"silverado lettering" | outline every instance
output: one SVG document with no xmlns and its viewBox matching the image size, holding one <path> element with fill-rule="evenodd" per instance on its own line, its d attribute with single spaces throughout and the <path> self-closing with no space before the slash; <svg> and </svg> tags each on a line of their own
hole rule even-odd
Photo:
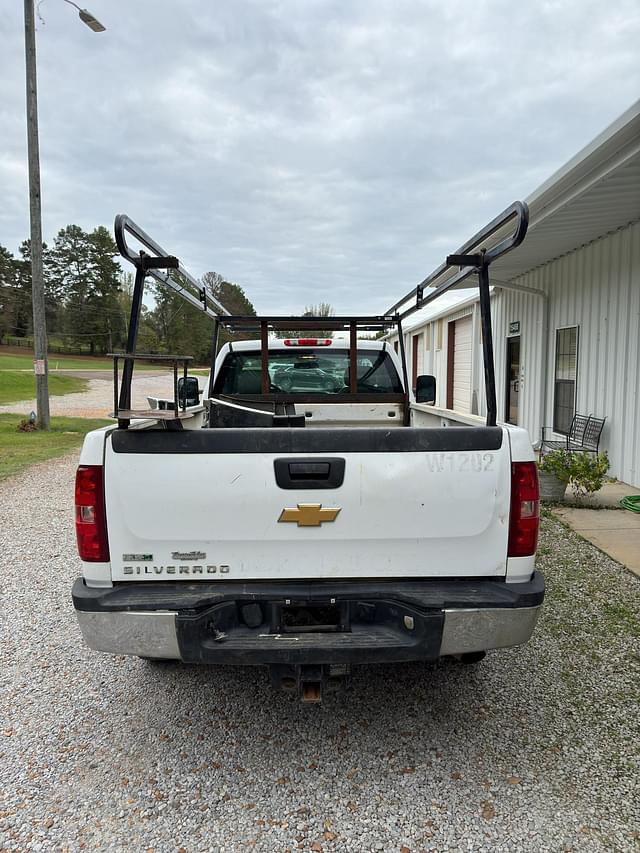
<svg viewBox="0 0 640 853">
<path fill-rule="evenodd" d="M 168 565 L 138 566 L 125 565 L 122 569 L 124 575 L 150 575 L 173 574 L 210 575 L 218 573 L 222 574 L 229 573 L 230 567 L 226 565 L 206 565 L 182 566 Z"/>
</svg>

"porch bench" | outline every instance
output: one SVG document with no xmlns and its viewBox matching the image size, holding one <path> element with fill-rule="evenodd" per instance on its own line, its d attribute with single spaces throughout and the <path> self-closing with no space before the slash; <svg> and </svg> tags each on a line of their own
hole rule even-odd
<svg viewBox="0 0 640 853">
<path fill-rule="evenodd" d="M 545 448 L 550 450 L 561 449 L 573 452 L 589 452 L 597 455 L 601 436 L 606 418 L 597 418 L 591 415 L 584 415 L 575 413 L 568 433 L 563 440 L 552 440 L 546 438 L 545 433 L 550 427 L 542 427 L 542 437 L 540 453 L 544 455 Z"/>
</svg>

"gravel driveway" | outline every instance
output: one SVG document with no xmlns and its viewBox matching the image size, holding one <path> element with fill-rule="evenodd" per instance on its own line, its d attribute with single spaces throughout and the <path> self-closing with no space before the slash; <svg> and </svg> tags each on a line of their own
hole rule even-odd
<svg viewBox="0 0 640 853">
<path fill-rule="evenodd" d="M 64 375 L 87 380 L 88 388 L 84 391 L 63 395 L 50 396 L 50 408 L 52 416 L 60 416 L 98 418 L 108 418 L 113 410 L 113 375 L 111 371 L 61 371 Z M 148 409 L 147 396 L 173 398 L 173 377 L 171 373 L 157 372 L 141 372 L 134 376 L 132 383 L 132 404 L 134 408 Z M 36 408 L 36 400 L 32 399 L 12 403 L 0 406 L 0 413 L 10 413 L 27 414 Z M 201 387 L 205 381 L 204 377 L 199 377 Z"/>
<path fill-rule="evenodd" d="M 474 668 L 449 663 L 358 668 L 349 690 L 327 698 L 319 708 L 299 705 L 292 696 L 272 692 L 263 670 L 149 664 L 137 659 L 99 655 L 82 646 L 70 599 L 70 585 L 78 572 L 71 513 L 74 459 L 69 457 L 40 465 L 0 485 L 0 541 L 2 592 L 0 787 L 0 848 L 32 850 L 283 851 L 567 851 L 638 850 L 640 807 L 637 783 L 640 724 L 638 715 L 640 582 L 552 518 L 545 521 L 540 563 L 549 583 L 548 602 L 533 641 L 523 648 L 493 654 Z"/>
</svg>

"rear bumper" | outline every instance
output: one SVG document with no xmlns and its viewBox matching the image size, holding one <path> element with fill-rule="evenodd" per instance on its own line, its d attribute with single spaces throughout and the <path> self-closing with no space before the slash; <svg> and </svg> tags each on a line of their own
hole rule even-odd
<svg viewBox="0 0 640 853">
<path fill-rule="evenodd" d="M 514 584 L 491 580 L 459 581 L 328 581 L 308 583 L 130 583 L 108 588 L 89 588 L 80 577 L 73 586 L 73 602 L 84 638 L 91 649 L 114 653 L 206 663 L 245 665 L 363 663 L 437 659 L 441 656 L 512 646 L 526 642 L 533 632 L 544 596 L 544 580 L 537 571 L 529 582 Z M 325 626 L 314 625 L 321 613 Z"/>
</svg>

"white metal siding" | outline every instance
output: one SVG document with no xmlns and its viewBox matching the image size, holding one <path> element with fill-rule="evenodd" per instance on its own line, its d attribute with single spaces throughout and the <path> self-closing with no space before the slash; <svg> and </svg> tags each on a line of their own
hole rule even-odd
<svg viewBox="0 0 640 853">
<path fill-rule="evenodd" d="M 506 344 L 510 322 L 519 321 L 521 372 L 519 419 L 535 444 L 540 440 L 542 426 L 552 424 L 555 330 L 572 324 L 579 326 L 579 342 L 576 410 L 607 418 L 600 448 L 607 451 L 611 462 L 610 475 L 640 488 L 640 223 L 636 222 L 515 279 L 514 284 L 538 290 L 540 295 L 505 289 L 496 289 L 492 297 L 492 308 L 498 415 L 499 421 L 505 417 L 506 363 Z M 475 316 L 475 331 L 473 338 L 472 396 L 476 392 L 479 414 L 487 414 L 477 304 L 473 308 Z M 446 402 L 446 321 L 443 349 L 435 351 L 436 323 L 432 338 L 434 346 L 432 371 L 437 379 L 437 405 L 444 406 Z M 445 320 L 453 320 L 473 309 L 468 306 L 465 311 L 454 312 Z M 491 282 L 500 288 L 495 276 Z"/>
<path fill-rule="evenodd" d="M 577 324 L 579 331 L 577 390 L 577 411 L 607 418 L 600 448 L 608 451 L 611 464 L 610 475 L 640 488 L 640 252 L 640 223 L 634 223 L 516 279 L 515 283 L 540 290 L 549 296 L 547 346 L 543 350 L 546 301 L 544 297 L 503 289 L 493 298 L 494 338 L 499 419 L 504 417 L 505 393 L 506 339 L 510 321 L 520 321 L 522 377 L 520 404 L 520 418 L 534 442 L 539 440 L 541 427 L 552 423 L 553 401 L 553 377 L 556 328 Z M 546 392 L 543 400 L 543 368 L 546 375 Z"/>
<path fill-rule="evenodd" d="M 471 409 L 472 344 L 472 319 L 470 315 L 455 322 L 454 355 L 453 394 L 453 410 L 470 413 Z"/>
</svg>

